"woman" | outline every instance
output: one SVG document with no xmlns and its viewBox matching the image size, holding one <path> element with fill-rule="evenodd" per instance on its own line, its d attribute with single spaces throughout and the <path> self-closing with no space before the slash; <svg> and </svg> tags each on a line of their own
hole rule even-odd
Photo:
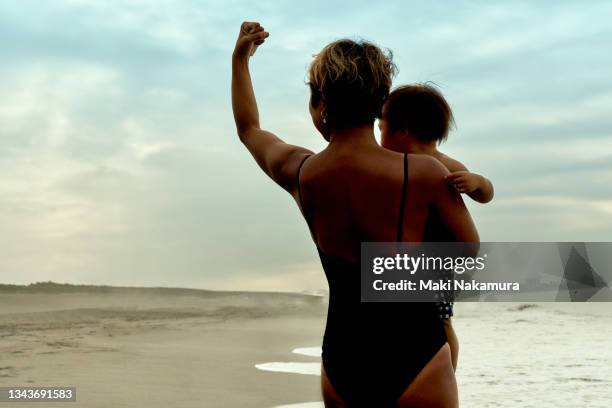
<svg viewBox="0 0 612 408">
<path fill-rule="evenodd" d="M 243 23 L 232 58 L 232 102 L 238 135 L 263 170 L 277 183 L 294 197 L 306 220 L 317 248 L 330 288 L 329 310 L 323 344 L 322 389 L 325 406 L 332 407 L 454 407 L 458 405 L 457 388 L 443 325 L 433 303 L 360 303 L 360 242 L 371 241 L 423 241 L 429 220 L 434 219 L 443 224 L 457 241 L 478 241 L 477 232 L 460 196 L 449 188 L 443 178 L 449 173 L 437 160 L 426 156 L 400 154 L 380 147 L 375 140 L 373 129 L 375 118 L 380 116 L 383 101 L 388 94 L 394 70 L 392 59 L 371 43 L 342 40 L 329 44 L 314 59 L 309 71 L 311 94 L 309 110 L 315 127 L 330 144 L 322 151 L 315 154 L 307 149 L 287 144 L 275 135 L 260 128 L 257 107 L 248 69 L 249 58 L 269 35 L 258 23 Z"/>
</svg>

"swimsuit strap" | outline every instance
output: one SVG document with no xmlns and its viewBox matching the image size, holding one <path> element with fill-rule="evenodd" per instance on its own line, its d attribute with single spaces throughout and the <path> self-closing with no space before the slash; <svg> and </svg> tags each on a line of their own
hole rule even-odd
<svg viewBox="0 0 612 408">
<path fill-rule="evenodd" d="M 403 182 L 401 195 L 400 202 L 398 222 L 397 237 L 397 242 L 402 242 L 403 238 L 404 215 L 405 211 L 406 200 L 408 185 L 408 166 L 407 155 L 405 152 L 404 156 L 403 167 Z"/>
</svg>

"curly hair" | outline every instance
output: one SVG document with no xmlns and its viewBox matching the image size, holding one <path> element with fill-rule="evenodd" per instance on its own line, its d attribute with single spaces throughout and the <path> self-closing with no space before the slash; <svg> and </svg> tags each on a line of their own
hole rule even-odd
<svg viewBox="0 0 612 408">
<path fill-rule="evenodd" d="M 347 128 L 371 124 L 382 115 L 382 106 L 389 93 L 392 81 L 397 69 L 392 60 L 393 56 L 390 50 L 383 50 L 374 44 L 364 41 L 355 41 L 348 39 L 341 39 L 327 45 L 314 59 L 310 66 L 309 73 L 309 83 L 311 90 L 311 104 L 315 109 L 323 97 L 325 99 L 328 118 L 335 128 Z"/>
</svg>

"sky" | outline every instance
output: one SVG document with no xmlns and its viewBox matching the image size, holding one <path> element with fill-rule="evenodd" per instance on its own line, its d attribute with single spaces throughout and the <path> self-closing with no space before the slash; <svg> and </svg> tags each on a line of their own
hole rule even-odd
<svg viewBox="0 0 612 408">
<path fill-rule="evenodd" d="M 236 137 L 230 106 L 230 56 L 242 20 L 260 21 L 271 35 L 251 61 L 262 126 L 288 141 L 318 151 L 326 145 L 312 125 L 307 108 L 306 72 L 313 55 L 332 40 L 346 37 L 367 39 L 392 50 L 400 71 L 394 84 L 434 81 L 454 108 L 457 126 L 441 150 L 494 181 L 496 199 L 485 206 L 466 199 L 483 241 L 610 241 L 612 229 L 612 59 L 608 44 L 612 43 L 612 3 L 604 1 L 498 1 L 385 2 L 273 1 L 148 1 L 23 0 L 0 2 L 0 282 L 22 284 L 39 281 L 141 286 L 172 286 L 221 289 L 303 291 L 326 287 L 313 242 L 293 200 L 262 173 Z"/>
</svg>

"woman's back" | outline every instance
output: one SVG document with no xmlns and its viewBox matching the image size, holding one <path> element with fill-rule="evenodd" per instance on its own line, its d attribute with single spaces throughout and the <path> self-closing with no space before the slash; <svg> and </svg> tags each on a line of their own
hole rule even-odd
<svg viewBox="0 0 612 408">
<path fill-rule="evenodd" d="M 398 229 L 403 241 L 418 242 L 423 240 L 428 218 L 432 213 L 431 203 L 436 189 L 443 183 L 435 183 L 436 177 L 442 180 L 446 173 L 443 167 L 432 158 L 420 155 L 407 155 L 407 185 L 404 189 L 404 155 L 380 148 L 370 139 L 362 145 L 353 140 L 345 145 L 341 142 L 333 143 L 321 153 L 308 157 L 303 163 L 299 177 L 299 184 L 304 213 L 318 248 L 325 254 L 340 257 L 348 261 L 358 261 L 361 242 L 388 242 L 398 240 Z"/>
<path fill-rule="evenodd" d="M 358 260 L 361 242 L 369 241 L 422 240 L 430 207 L 431 196 L 428 192 L 436 189 L 434 183 L 429 190 L 423 189 L 440 170 L 434 161 L 424 156 L 402 155 L 381 149 L 373 141 L 373 135 L 363 139 L 357 134 L 346 133 L 346 139 L 333 139 L 328 148 L 320 154 L 306 157 L 298 172 L 298 201 L 312 232 L 329 285 L 329 307 L 323 345 L 322 361 L 327 377 L 344 400 L 356 406 L 393 406 L 405 388 L 446 342 L 444 328 L 433 303 L 362 303 L 360 294 L 361 286 L 361 273 Z M 390 358 L 379 353 L 385 350 L 393 350 L 401 353 Z M 411 194 L 416 185 L 420 188 Z"/>
</svg>

